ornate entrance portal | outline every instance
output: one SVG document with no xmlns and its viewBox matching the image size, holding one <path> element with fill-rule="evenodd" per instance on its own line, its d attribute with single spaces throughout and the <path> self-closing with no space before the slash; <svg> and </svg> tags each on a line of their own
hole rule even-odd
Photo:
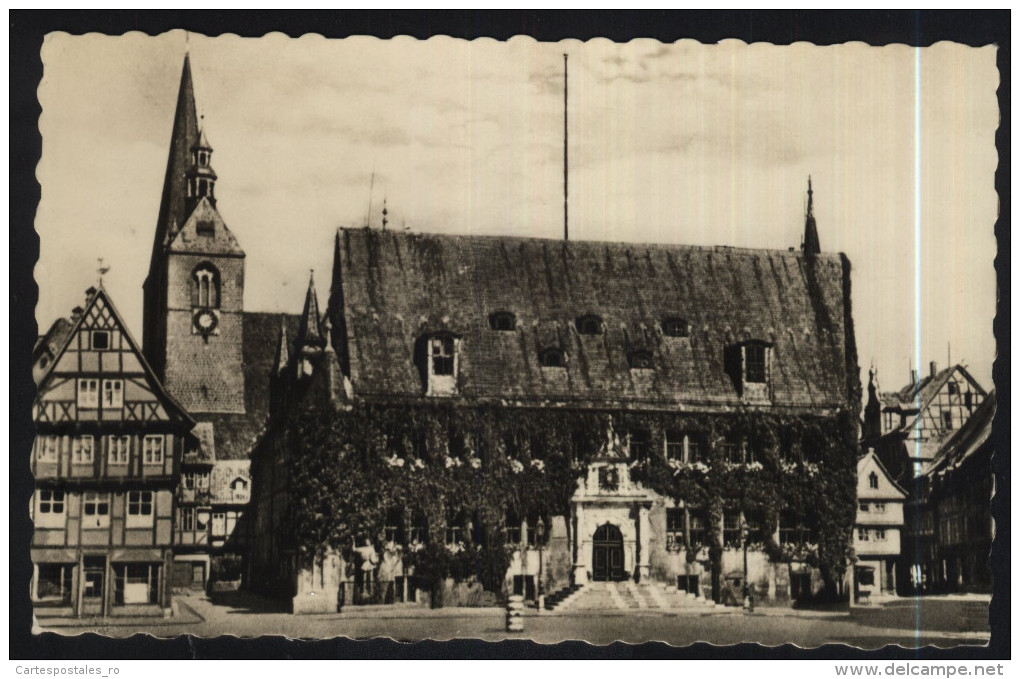
<svg viewBox="0 0 1020 679">
<path fill-rule="evenodd" d="M 619 581 L 625 579 L 623 541 L 622 533 L 618 527 L 607 522 L 595 531 L 593 538 L 592 578 L 596 581 Z"/>
</svg>

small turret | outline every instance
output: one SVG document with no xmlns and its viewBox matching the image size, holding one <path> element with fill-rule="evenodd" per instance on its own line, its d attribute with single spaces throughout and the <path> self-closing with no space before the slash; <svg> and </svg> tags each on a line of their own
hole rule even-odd
<svg viewBox="0 0 1020 679">
<path fill-rule="evenodd" d="M 820 254 L 820 245 L 815 218 L 813 215 L 813 192 L 811 179 L 810 175 L 808 179 L 807 204 L 805 218 L 805 228 L 802 248 L 806 255 Z"/>
<path fill-rule="evenodd" d="M 865 441 L 873 441 L 881 436 L 881 404 L 878 397 L 877 372 L 873 367 L 869 370 L 868 395 L 868 399 L 864 409 L 864 419 L 862 431 L 862 439 Z"/>
<path fill-rule="evenodd" d="M 296 346 L 301 352 L 316 351 L 323 349 L 326 345 L 325 336 L 322 329 L 321 321 L 314 282 L 314 271 L 311 271 L 308 288 L 300 322 Z"/>
<path fill-rule="evenodd" d="M 203 126 L 199 131 L 198 140 L 191 148 L 190 166 L 187 173 L 187 184 L 188 206 L 189 212 L 204 196 L 215 208 L 215 200 L 214 188 L 217 176 L 211 165 L 212 148 L 208 140 Z"/>
</svg>

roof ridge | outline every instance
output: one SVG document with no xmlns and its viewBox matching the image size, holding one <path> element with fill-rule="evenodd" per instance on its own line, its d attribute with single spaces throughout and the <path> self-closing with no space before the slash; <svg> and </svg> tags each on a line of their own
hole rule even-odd
<svg viewBox="0 0 1020 679">
<path fill-rule="evenodd" d="M 756 248 L 741 246 L 717 245 L 701 245 L 644 241 L 623 241 L 588 239 L 572 239 L 568 241 L 552 237 L 495 234 L 382 231 L 365 227 L 356 227 L 340 226 L 338 232 L 354 234 L 362 233 L 409 239 L 422 238 L 436 238 L 446 240 L 469 240 L 529 242 L 546 244 L 561 243 L 569 247 L 577 245 L 601 245 L 622 248 L 647 247 L 661 249 L 693 250 L 748 255 L 762 253 L 781 254 L 796 258 L 804 258 L 804 252 L 791 246 L 785 249 L 779 248 Z M 813 257 L 834 259 L 839 257 L 841 253 L 831 252 L 823 252 Z"/>
</svg>

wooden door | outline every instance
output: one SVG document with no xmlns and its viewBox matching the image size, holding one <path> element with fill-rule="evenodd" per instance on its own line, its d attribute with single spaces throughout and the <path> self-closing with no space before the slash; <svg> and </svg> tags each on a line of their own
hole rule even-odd
<svg viewBox="0 0 1020 679">
<path fill-rule="evenodd" d="M 593 552 L 592 569 L 593 579 L 597 581 L 620 580 L 624 579 L 623 546 L 622 534 L 618 527 L 607 523 L 597 529 L 593 537 Z"/>
</svg>

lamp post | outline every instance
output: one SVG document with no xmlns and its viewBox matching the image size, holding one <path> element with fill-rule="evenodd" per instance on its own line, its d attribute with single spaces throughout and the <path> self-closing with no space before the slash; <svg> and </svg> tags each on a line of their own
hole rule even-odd
<svg viewBox="0 0 1020 679">
<path fill-rule="evenodd" d="M 742 519 L 741 528 L 743 547 L 743 608 L 748 611 L 753 611 L 753 603 L 751 599 L 749 583 L 748 582 L 748 562 L 747 557 L 748 541 L 750 529 L 746 519 Z"/>
<path fill-rule="evenodd" d="M 543 546 L 546 528 L 545 523 L 541 517 L 539 517 L 536 526 L 536 543 L 539 554 L 539 563 L 538 580 L 536 584 L 536 602 L 538 611 L 541 612 L 544 602 L 544 595 L 542 590 L 543 560 Z"/>
</svg>

